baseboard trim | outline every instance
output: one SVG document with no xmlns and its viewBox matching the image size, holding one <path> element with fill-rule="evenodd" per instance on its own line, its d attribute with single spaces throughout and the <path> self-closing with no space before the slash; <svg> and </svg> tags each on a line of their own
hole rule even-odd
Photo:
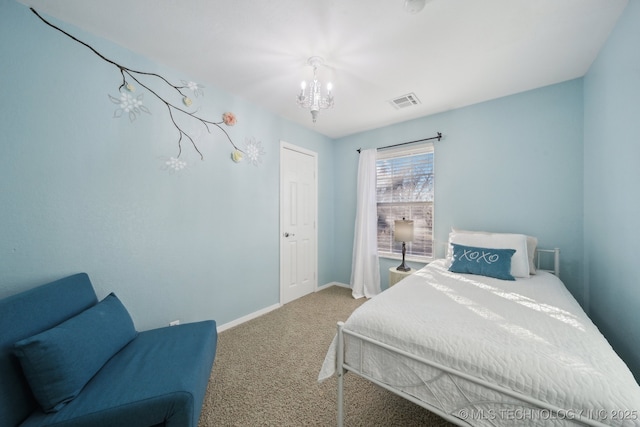
<svg viewBox="0 0 640 427">
<path fill-rule="evenodd" d="M 219 333 L 236 326 L 259 317 L 281 307 L 283 304 L 278 303 L 270 306 L 247 315 L 232 321 L 224 324 L 217 327 L 217 332 Z M 321 291 L 328 288 L 332 286 L 337 286 L 347 288 L 352 288 L 348 285 L 343 283 L 337 282 L 331 282 L 317 288 L 315 292 Z"/>
<path fill-rule="evenodd" d="M 219 326 L 217 328 L 218 333 L 259 317 L 281 307 L 280 303 L 275 304 L 242 317 L 232 321 Z"/>
<path fill-rule="evenodd" d="M 348 285 L 343 283 L 337 282 L 331 282 L 317 288 L 316 292 L 321 291 L 328 288 L 332 286 L 336 286 L 348 288 L 352 288 Z"/>
</svg>

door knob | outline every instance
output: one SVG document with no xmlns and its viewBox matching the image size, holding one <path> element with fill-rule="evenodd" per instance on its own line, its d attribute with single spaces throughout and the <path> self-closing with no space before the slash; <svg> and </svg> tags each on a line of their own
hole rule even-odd
<svg viewBox="0 0 640 427">
<path fill-rule="evenodd" d="M 290 233 L 286 232 L 282 235 L 284 235 L 284 237 L 289 237 L 291 236 L 292 237 L 296 235 L 294 233 Z"/>
</svg>

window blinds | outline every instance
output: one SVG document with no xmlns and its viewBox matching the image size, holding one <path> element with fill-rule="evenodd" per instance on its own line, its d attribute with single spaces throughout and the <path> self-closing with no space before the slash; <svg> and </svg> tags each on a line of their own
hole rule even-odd
<svg viewBox="0 0 640 427">
<path fill-rule="evenodd" d="M 434 152 L 432 144 L 421 144 L 420 146 L 406 147 L 390 150 L 386 150 L 378 152 L 377 169 L 377 202 L 378 224 L 378 246 L 380 254 L 400 254 L 402 243 L 394 241 L 393 234 L 394 220 L 404 218 L 414 220 L 414 238 L 412 242 L 407 242 L 407 256 L 419 259 L 427 259 L 433 257 L 433 214 L 434 192 Z"/>
</svg>

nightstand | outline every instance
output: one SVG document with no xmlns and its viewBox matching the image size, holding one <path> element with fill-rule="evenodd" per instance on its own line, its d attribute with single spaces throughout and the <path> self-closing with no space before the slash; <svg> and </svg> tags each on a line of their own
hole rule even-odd
<svg viewBox="0 0 640 427">
<path fill-rule="evenodd" d="M 417 270 L 411 269 L 408 271 L 400 271 L 396 269 L 398 267 L 390 267 L 389 270 L 389 287 L 393 286 L 395 284 L 403 278 L 408 276 L 415 272 Z"/>
</svg>

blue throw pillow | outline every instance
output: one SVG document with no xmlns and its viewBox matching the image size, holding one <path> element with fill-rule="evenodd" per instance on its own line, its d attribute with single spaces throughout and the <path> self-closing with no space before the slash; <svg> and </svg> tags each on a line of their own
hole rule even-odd
<svg viewBox="0 0 640 427">
<path fill-rule="evenodd" d="M 75 398 L 86 384 L 110 358 L 134 338 L 137 334 L 132 321 L 126 309 L 113 293 L 92 307 L 53 328 L 18 342 L 14 345 L 14 353 L 18 358 L 34 396 L 45 412 L 57 412 L 69 402 Z"/>
<path fill-rule="evenodd" d="M 481 248 L 461 245 L 452 243 L 453 249 L 452 263 L 449 270 L 457 273 L 466 273 L 486 276 L 506 280 L 516 280 L 511 274 L 511 258 L 516 251 L 513 249 L 499 249 Z"/>
</svg>

